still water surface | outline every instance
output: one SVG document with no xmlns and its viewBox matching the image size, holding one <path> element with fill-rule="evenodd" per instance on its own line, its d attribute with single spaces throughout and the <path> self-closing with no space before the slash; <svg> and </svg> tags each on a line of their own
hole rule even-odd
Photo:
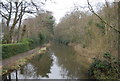
<svg viewBox="0 0 120 81">
<path fill-rule="evenodd" d="M 86 68 L 82 65 L 81 66 L 81 62 L 77 61 L 76 55 L 77 55 L 75 51 L 74 51 L 72 47 L 68 47 L 68 46 L 62 44 L 52 43 L 51 47 L 49 49 L 48 53 L 41 55 L 39 55 L 30 60 L 27 64 L 20 69 L 17 70 L 17 75 L 18 79 L 85 79 L 89 78 L 87 76 L 87 72 Z M 15 71 L 11 73 L 11 78 L 14 79 L 16 78 L 16 71 Z"/>
</svg>

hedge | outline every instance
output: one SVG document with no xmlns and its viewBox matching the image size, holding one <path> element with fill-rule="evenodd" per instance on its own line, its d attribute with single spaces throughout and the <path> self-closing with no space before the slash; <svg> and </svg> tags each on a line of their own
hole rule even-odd
<svg viewBox="0 0 120 81">
<path fill-rule="evenodd" d="M 2 46 L 2 59 L 5 59 L 18 54 L 21 53 L 22 53 L 29 50 L 29 43 L 17 43 L 15 44 L 1 44 L 0 46 Z"/>
</svg>

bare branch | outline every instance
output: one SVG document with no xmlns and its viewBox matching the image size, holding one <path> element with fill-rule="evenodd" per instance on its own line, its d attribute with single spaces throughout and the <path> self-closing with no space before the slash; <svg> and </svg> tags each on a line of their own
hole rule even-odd
<svg viewBox="0 0 120 81">
<path fill-rule="evenodd" d="M 120 34 L 120 30 L 117 29 L 109 24 L 104 20 L 96 13 L 95 13 L 93 8 L 89 2 L 89 0 L 87 0 L 89 10 L 100 19 L 103 23 L 107 25 L 114 30 Z"/>
<path fill-rule="evenodd" d="M 30 14 L 34 13 L 38 13 L 35 11 L 23 11 L 26 13 L 30 13 Z"/>
<path fill-rule="evenodd" d="M 10 1 L 10 10 L 7 22 L 7 27 L 9 27 L 10 19 L 11 19 L 12 9 L 12 3 Z"/>
<path fill-rule="evenodd" d="M 31 0 L 32 5 L 35 6 L 36 10 L 38 11 L 39 10 L 37 5 L 32 1 L 34 0 Z"/>
<path fill-rule="evenodd" d="M 21 5 L 23 1 L 21 1 L 18 6 L 19 8 L 20 6 Z"/>
<path fill-rule="evenodd" d="M 107 7 L 109 7 L 109 5 L 107 1 L 108 0 L 105 0 L 106 6 Z"/>
<path fill-rule="evenodd" d="M 3 13 L 1 10 L 0 12 L 0 16 L 1 14 L 3 18 L 4 17 L 7 21 L 8 17 L 4 14 L 6 13 Z"/>
<path fill-rule="evenodd" d="M 9 14 L 9 10 L 7 5 L 2 3 L 1 2 L 2 8 L 4 8 Z"/>
</svg>

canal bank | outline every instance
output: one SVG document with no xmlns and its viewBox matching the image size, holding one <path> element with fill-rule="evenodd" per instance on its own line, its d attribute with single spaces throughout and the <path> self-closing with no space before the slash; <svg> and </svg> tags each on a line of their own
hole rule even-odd
<svg viewBox="0 0 120 81">
<path fill-rule="evenodd" d="M 42 54 L 46 52 L 48 47 L 51 45 L 49 44 L 43 44 L 45 45 L 36 48 L 32 50 L 28 51 L 24 53 L 19 54 L 15 56 L 11 57 L 7 59 L 5 59 L 1 61 L 0 62 L 1 66 L 0 64 L 0 73 L 1 71 L 0 75 L 5 75 L 13 71 L 14 70 L 15 70 L 22 67 L 24 65 L 31 59 L 36 56 Z"/>
</svg>

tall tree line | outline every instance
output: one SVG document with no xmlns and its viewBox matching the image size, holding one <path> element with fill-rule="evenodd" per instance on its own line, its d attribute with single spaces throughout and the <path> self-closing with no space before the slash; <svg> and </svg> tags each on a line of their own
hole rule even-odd
<svg viewBox="0 0 120 81">
<path fill-rule="evenodd" d="M 119 35 L 118 20 L 117 22 L 118 16 L 117 17 L 118 11 L 118 6 L 116 4 L 107 2 L 107 3 L 103 5 L 103 7 L 96 12 L 94 12 L 92 6 L 90 5 L 88 5 L 91 11 L 90 12 L 86 11 L 82 11 L 74 9 L 70 14 L 66 14 L 61 20 L 60 22 L 55 29 L 55 36 L 58 41 L 67 42 L 71 43 L 82 44 L 80 45 L 86 48 L 92 49 L 92 51 L 99 53 L 108 52 L 112 52 L 113 54 L 117 54 L 118 50 L 118 33 Z"/>
</svg>

